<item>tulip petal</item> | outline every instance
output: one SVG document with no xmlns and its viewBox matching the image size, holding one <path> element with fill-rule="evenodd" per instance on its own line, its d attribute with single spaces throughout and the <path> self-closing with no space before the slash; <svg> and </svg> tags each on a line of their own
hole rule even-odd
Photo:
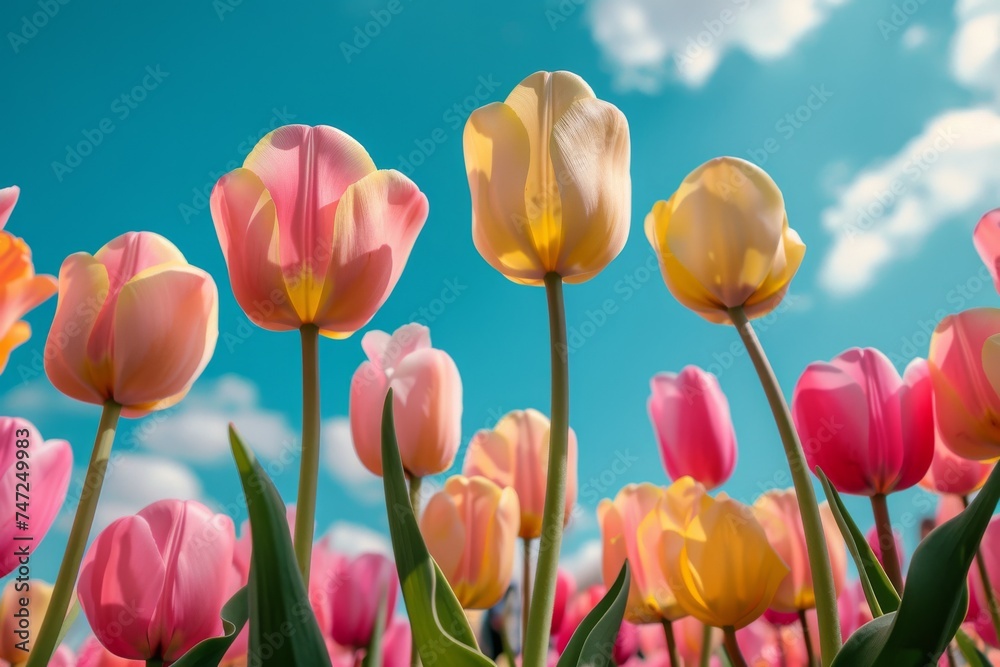
<svg viewBox="0 0 1000 667">
<path fill-rule="evenodd" d="M 379 170 L 371 173 L 346 188 L 337 206 L 330 260 L 315 321 L 325 336 L 344 337 L 363 327 L 386 300 L 400 277 L 417 236 L 428 215 L 428 200 L 410 179 L 396 170 Z"/>
<path fill-rule="evenodd" d="M 267 329 L 277 331 L 298 329 L 302 323 L 301 316 L 293 306 L 285 284 L 278 249 L 278 223 L 273 200 L 259 177 L 249 170 L 240 168 L 228 173 L 219 180 L 212 192 L 211 208 L 215 226 L 229 271 L 234 294 L 243 309 L 254 323 Z"/>
<path fill-rule="evenodd" d="M 373 362 L 365 361 L 357 370 L 351 380 L 349 414 L 353 446 L 362 464 L 375 475 L 382 476 L 383 471 L 381 457 L 381 428 L 383 404 L 389 387 L 384 373 Z"/>
<path fill-rule="evenodd" d="M 1000 290 L 1000 207 L 985 214 L 976 225 L 973 235 L 973 241 L 977 252 L 989 271 L 998 290 Z"/>
<path fill-rule="evenodd" d="M 12 351 L 30 339 L 31 333 L 31 326 L 26 322 L 20 321 L 14 323 L 10 328 L 5 331 L 0 331 L 0 374 L 5 369 Z"/>
<path fill-rule="evenodd" d="M 20 190 L 18 186 L 8 186 L 10 187 L 0 188 L 0 231 L 4 228 L 16 204 L 19 197 Z"/>
<path fill-rule="evenodd" d="M 456 582 L 463 576 L 460 572 L 466 543 L 467 528 L 452 497 L 444 493 L 437 493 L 431 497 L 420 518 L 420 528 L 432 556 L 449 582 Z"/>
<path fill-rule="evenodd" d="M 190 265 L 166 264 L 155 267 L 137 275 L 123 287 L 118 298 L 114 319 L 114 399 L 137 412 L 168 407 L 181 399 L 207 364 L 214 350 L 218 332 L 218 303 L 215 283 L 207 273 Z M 176 322 L 184 322 L 184 330 L 178 330 Z M 148 308 L 151 303 L 159 305 L 154 309 Z"/>
<path fill-rule="evenodd" d="M 745 313 L 749 319 L 767 314 L 777 306 L 783 299 L 789 288 L 791 279 L 797 272 L 805 255 L 806 247 L 796 231 L 787 226 L 786 218 L 786 227 L 782 239 L 775 257 L 775 262 L 767 278 L 748 301 L 745 306 Z"/>
</svg>

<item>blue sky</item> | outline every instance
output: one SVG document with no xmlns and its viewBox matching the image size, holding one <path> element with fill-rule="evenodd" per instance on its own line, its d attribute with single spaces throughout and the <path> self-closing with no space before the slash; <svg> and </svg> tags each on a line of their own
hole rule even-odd
<svg viewBox="0 0 1000 667">
<path fill-rule="evenodd" d="M 123 423 L 99 519 L 103 523 L 161 497 L 196 497 L 241 516 L 237 475 L 226 450 L 224 424 L 232 418 L 262 455 L 285 498 L 294 498 L 299 402 L 298 337 L 252 327 L 233 299 L 206 200 L 217 176 L 237 165 L 264 131 L 284 123 L 329 124 L 345 130 L 365 145 L 379 166 L 404 169 L 429 197 L 431 212 L 398 287 L 368 327 L 390 331 L 414 318 L 430 325 L 434 344 L 453 355 L 464 380 L 463 442 L 513 408 L 548 408 L 548 337 L 543 290 L 514 285 L 488 267 L 473 247 L 461 142 L 463 120 L 474 107 L 503 98 L 518 81 L 536 70 L 573 70 L 627 114 L 632 132 L 633 219 L 631 236 L 622 255 L 592 282 L 566 288 L 571 344 L 572 424 L 580 439 L 581 512 L 567 539 L 566 558 L 581 571 L 593 567 L 596 502 L 630 481 L 666 482 L 644 407 L 652 374 L 696 364 L 717 372 L 730 401 L 740 446 L 738 467 L 724 490 L 747 502 L 771 486 L 790 486 L 779 441 L 752 368 L 732 329 L 707 323 L 675 303 L 655 271 L 641 225 L 646 212 L 698 164 L 720 154 L 736 155 L 763 164 L 785 193 L 790 222 L 809 247 L 786 303 L 758 327 L 786 393 L 806 365 L 855 345 L 880 347 L 901 367 L 926 351 L 928 333 L 944 314 L 972 306 L 1000 304 L 970 243 L 977 216 L 1000 203 L 1000 1 L 931 2 L 916 0 L 713 0 L 697 3 L 632 0 L 482 3 L 373 0 L 351 4 L 241 0 L 103 6 L 71 0 L 15 0 L 0 7 L 2 111 L 0 185 L 20 184 L 23 196 L 7 228 L 30 242 L 39 272 L 55 274 L 66 254 L 96 248 L 126 230 L 154 230 L 173 240 L 192 262 L 215 275 L 221 296 L 219 349 L 189 398 L 180 407 L 141 421 Z M 377 482 L 351 461 L 346 416 L 350 376 L 363 359 L 359 336 L 321 343 L 324 456 L 318 526 L 352 549 L 383 545 L 386 523 Z M 36 336 L 16 352 L 0 381 L 0 412 L 28 417 L 49 437 L 71 440 L 80 468 L 88 455 L 99 410 L 58 397 L 40 372 L 40 357 L 55 300 L 30 315 Z M 890 498 L 893 513 L 912 545 L 918 519 L 934 509 L 928 496 L 914 490 Z M 34 559 L 36 576 L 53 577 L 73 503 Z M 865 502 L 852 502 L 861 524 L 872 524 Z"/>
</svg>

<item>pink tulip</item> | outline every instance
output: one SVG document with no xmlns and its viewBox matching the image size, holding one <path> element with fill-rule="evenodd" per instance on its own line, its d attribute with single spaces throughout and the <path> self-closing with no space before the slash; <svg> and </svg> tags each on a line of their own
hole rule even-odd
<svg viewBox="0 0 1000 667">
<path fill-rule="evenodd" d="M 410 475 L 420 477 L 441 473 L 451 467 L 459 447 L 461 438 L 462 382 L 455 363 L 446 352 L 431 347 L 429 328 L 419 324 L 409 324 L 398 329 L 392 335 L 379 331 L 366 332 L 361 343 L 369 359 L 357 369 L 352 379 L 350 394 L 350 423 L 355 450 L 364 466 L 376 475 L 382 475 L 381 446 L 381 423 L 383 406 L 388 389 L 393 389 L 393 406 L 397 440 L 404 469 Z"/>
<path fill-rule="evenodd" d="M 411 663 L 412 637 L 410 624 L 402 618 L 395 618 L 386 630 L 383 639 L 383 667 L 409 667 Z"/>
<path fill-rule="evenodd" d="M 0 373 L 4 368 L 12 351 L 31 337 L 31 326 L 20 318 L 46 300 L 56 292 L 57 286 L 54 277 L 46 275 L 35 275 L 30 247 L 22 240 L 7 232 L 0 231 Z M 18 198 L 19 189 L 14 186 L 0 189 L 0 230 L 4 226 Z"/>
<path fill-rule="evenodd" d="M 576 583 L 574 577 L 567 571 L 560 568 L 558 571 L 557 576 L 554 606 L 551 625 L 551 634 L 555 635 L 561 627 L 570 598 L 576 593 Z"/>
<path fill-rule="evenodd" d="M 564 651 L 572 636 L 583 620 L 605 595 L 608 589 L 602 585 L 593 585 L 572 597 L 566 611 L 561 628 L 555 637 L 555 647 L 560 654 Z M 624 620 L 615 641 L 613 652 L 613 657 L 616 664 L 621 665 L 625 663 L 636 654 L 639 648 L 639 637 L 637 626 Z"/>
<path fill-rule="evenodd" d="M 550 420 L 536 409 L 514 410 L 503 417 L 492 430 L 481 430 L 474 435 L 467 450 L 463 468 L 463 475 L 486 477 L 502 487 L 512 487 L 518 495 L 521 513 L 519 537 L 526 539 L 540 538 L 547 479 Z M 568 524 L 577 496 L 577 439 L 574 431 L 570 428 L 567 458 L 567 483 L 564 522 Z"/>
<path fill-rule="evenodd" d="M 781 667 L 808 664 L 806 648 L 800 626 L 794 625 L 776 627 L 761 618 L 736 632 L 738 644 L 746 662 L 754 667 Z"/>
<path fill-rule="evenodd" d="M 51 382 L 63 393 L 78 400 L 101 405 L 111 400 L 123 406 L 125 416 L 138 416 L 179 403 L 206 366 L 214 350 L 218 332 L 218 294 L 210 274 L 188 264 L 179 250 L 169 240 L 150 232 L 130 232 L 111 241 L 92 256 L 83 252 L 70 255 L 60 268 L 58 305 L 45 347 L 45 370 Z"/>
<path fill-rule="evenodd" d="M 661 373 L 654 376 L 651 382 L 652 393 L 647 402 L 648 410 L 658 440 L 663 461 L 669 477 L 675 480 L 688 475 L 710 490 L 723 484 L 732 474 L 737 458 L 736 439 L 727 400 L 715 376 L 695 366 L 686 366 L 679 374 Z"/>
<path fill-rule="evenodd" d="M 934 390 L 934 413 L 940 438 L 947 447 L 960 457 L 977 460 L 991 460 L 1000 456 L 1000 397 L 992 387 L 983 365 L 984 346 L 990 337 L 1000 333 L 1000 308 L 976 308 L 945 317 L 934 331 L 930 344 L 929 362 Z"/>
<path fill-rule="evenodd" d="M 469 609 L 487 609 L 498 603 L 510 586 L 519 519 L 518 499 L 513 489 L 500 487 L 486 478 L 455 475 L 448 479 L 441 490 L 431 497 L 420 519 L 420 528 L 430 553 L 439 566 L 463 607 Z"/>
<path fill-rule="evenodd" d="M 940 525 L 957 516 L 964 510 L 964 504 L 962 499 L 954 495 L 948 494 L 939 497 L 937 512 L 935 516 L 935 524 Z"/>
<path fill-rule="evenodd" d="M 973 235 L 974 246 L 990 273 L 999 292 L 1000 290 L 1000 278 L 997 277 L 1000 270 L 1000 207 L 987 213 L 980 219 L 975 228 Z"/>
<path fill-rule="evenodd" d="M 387 627 L 393 616 L 399 585 L 399 580 L 393 561 L 382 554 L 364 554 L 342 565 L 340 576 L 331 582 L 330 594 L 332 617 L 330 634 L 333 640 L 343 646 L 359 649 L 367 647 L 374 629 L 379 605 L 385 600 Z"/>
<path fill-rule="evenodd" d="M 169 663 L 177 659 L 201 640 L 222 634 L 220 615 L 231 582 L 227 575 L 233 559 L 235 536 L 232 520 L 224 515 L 216 515 L 197 501 L 164 500 L 151 504 L 137 514 L 116 520 L 96 538 L 84 558 L 78 585 L 81 606 L 95 634 L 108 650 L 121 657 L 136 660 L 158 659 Z"/>
<path fill-rule="evenodd" d="M 28 543 L 33 551 L 38 547 L 58 514 L 66 496 L 72 472 L 73 456 L 70 444 L 62 440 L 44 441 L 34 425 L 24 419 L 0 416 L 0 504 L 7 519 L 0 524 L 0 576 L 5 576 L 15 570 L 20 564 L 17 548 Z M 25 493 L 30 500 L 26 519 L 27 529 L 21 530 L 16 527 L 17 502 L 27 500 L 16 496 L 18 491 Z M 18 538 L 31 538 L 29 543 Z"/>
<path fill-rule="evenodd" d="M 345 132 L 326 126 L 288 125 L 263 136 L 242 165 L 219 179 L 211 196 L 211 210 L 236 299 L 251 320 L 263 328 L 275 331 L 299 329 L 303 324 L 315 324 L 325 336 L 342 338 L 364 327 L 388 297 L 399 278 L 428 212 L 427 200 L 414 183 L 396 170 L 378 170 L 365 149 Z"/>
<path fill-rule="evenodd" d="M 91 636 L 82 643 L 75 667 L 145 667 L 146 662 L 139 660 L 131 660 L 119 657 L 107 650 L 96 637 Z"/>
<path fill-rule="evenodd" d="M 960 457 L 948 449 L 938 435 L 935 440 L 935 448 L 932 464 L 919 484 L 922 488 L 941 494 L 952 494 L 960 496 L 965 496 L 975 492 L 982 487 L 994 466 L 994 462 L 981 462 Z"/>
<path fill-rule="evenodd" d="M 851 348 L 828 362 L 815 362 L 806 368 L 795 387 L 792 411 L 810 469 L 820 466 L 835 488 L 842 493 L 871 496 L 882 495 L 908 488 L 919 482 L 931 464 L 934 446 L 934 425 L 931 409 L 931 385 L 924 360 L 914 360 L 901 378 L 887 357 L 878 350 Z"/>
</svg>

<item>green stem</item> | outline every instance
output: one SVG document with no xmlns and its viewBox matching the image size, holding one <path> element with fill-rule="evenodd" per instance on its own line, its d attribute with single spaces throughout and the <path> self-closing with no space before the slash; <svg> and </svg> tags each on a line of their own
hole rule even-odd
<svg viewBox="0 0 1000 667">
<path fill-rule="evenodd" d="M 975 560 L 977 567 L 978 573 L 982 582 L 984 592 L 992 624 L 997 636 L 1000 637 L 1000 608 L 998 608 L 995 592 L 990 582 L 989 574 L 979 546 L 978 545 Z M 962 496 L 963 507 L 967 508 L 969 504 L 968 496 Z"/>
<path fill-rule="evenodd" d="M 523 667 L 542 667 L 546 665 L 554 603 L 559 553 L 561 547 L 567 483 L 567 461 L 569 418 L 569 389 L 565 315 L 561 277 L 554 273 L 549 273 L 544 277 L 549 313 L 551 360 L 551 421 L 546 493 L 543 511 L 542 531 L 532 599 L 530 605 L 528 629 L 524 644 Z"/>
<path fill-rule="evenodd" d="M 781 438 L 792 477 L 804 530 L 815 595 L 820 638 L 820 650 L 822 663 L 825 667 L 831 664 L 841 645 L 841 637 L 832 569 L 814 488 L 810 479 L 804 453 L 792 421 L 788 406 L 758 338 L 742 307 L 729 309 L 730 317 L 744 344 L 756 370 L 768 401 Z"/>
<path fill-rule="evenodd" d="M 702 644 L 699 662 L 699 667 L 709 667 L 711 658 L 712 648 L 712 639 L 713 627 L 707 624 L 703 624 Z"/>
<path fill-rule="evenodd" d="M 735 630 L 733 626 L 727 626 L 723 628 L 724 636 L 724 644 L 725 650 L 733 667 L 748 667 L 739 647 L 737 641 L 735 634 Z"/>
<path fill-rule="evenodd" d="M 671 621 L 667 619 L 662 619 L 662 625 L 663 627 L 670 659 L 670 667 L 682 667 L 677 648 L 676 641 Z"/>
<path fill-rule="evenodd" d="M 882 563 L 887 576 L 898 593 L 902 595 L 903 587 L 902 573 L 886 499 L 885 494 L 875 494 L 870 500 L 874 516 Z"/>
<path fill-rule="evenodd" d="M 798 617 L 802 630 L 804 643 L 806 648 L 808 667 L 813 667 L 815 664 L 815 656 L 806 615 L 804 610 L 798 610 Z M 779 639 L 779 647 L 782 643 Z"/>
<path fill-rule="evenodd" d="M 320 409 L 318 355 L 319 328 L 313 324 L 304 324 L 301 328 L 303 407 L 302 430 L 302 446 L 294 537 L 295 553 L 304 582 L 308 587 L 315 519 L 320 446 Z"/>
<path fill-rule="evenodd" d="M 528 622 L 528 610 L 530 609 L 531 593 L 531 538 L 523 538 L 522 586 L 521 627 L 521 641 L 524 642 L 527 634 Z"/>
<path fill-rule="evenodd" d="M 56 580 L 48 608 L 41 627 L 25 667 L 45 667 L 55 650 L 66 615 L 75 592 L 75 584 L 93 523 L 111 452 L 118 420 L 121 412 L 121 405 L 109 400 L 104 406 L 80 498 L 61 565 Z"/>
<path fill-rule="evenodd" d="M 418 476 L 409 476 L 409 501 L 415 517 L 419 522 L 420 512 L 420 492 L 422 484 L 422 478 Z M 411 667 L 418 667 L 421 665 L 416 634 L 411 634 L 411 650 L 410 663 Z"/>
</svg>

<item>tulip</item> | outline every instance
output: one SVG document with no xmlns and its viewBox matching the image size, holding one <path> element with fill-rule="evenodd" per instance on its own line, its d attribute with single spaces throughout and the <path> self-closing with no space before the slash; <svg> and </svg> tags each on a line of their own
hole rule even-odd
<svg viewBox="0 0 1000 667">
<path fill-rule="evenodd" d="M 3 590 L 0 600 L 0 659 L 13 664 L 22 664 L 29 655 L 22 647 L 32 645 L 31 639 L 36 635 L 38 624 L 44 616 L 52 595 L 52 586 L 42 581 L 9 580 Z M 21 611 L 27 611 L 27 616 L 21 615 Z M 17 635 L 24 631 L 27 635 Z"/>
<path fill-rule="evenodd" d="M 111 401 L 122 406 L 125 416 L 139 416 L 173 406 L 184 397 L 211 358 L 218 334 L 218 294 L 210 274 L 188 264 L 179 250 L 165 238 L 151 232 L 133 232 L 117 237 L 92 256 L 83 252 L 70 255 L 60 268 L 58 305 L 45 347 L 45 370 L 52 384 L 63 393 L 80 401 L 101 405 Z"/>
<path fill-rule="evenodd" d="M 563 653 L 574 633 L 585 618 L 606 595 L 607 589 L 601 585 L 593 585 L 575 594 L 570 600 L 560 629 L 555 635 L 555 647 L 558 653 Z M 623 664 L 637 652 L 639 647 L 639 638 L 636 626 L 623 620 L 615 640 L 612 653 L 614 664 Z"/>
<path fill-rule="evenodd" d="M 577 590 L 576 582 L 573 576 L 566 570 L 560 569 L 557 576 L 555 601 L 551 625 L 551 632 L 554 634 L 558 632 L 561 627 L 567 608 L 570 598 L 576 594 Z"/>
<path fill-rule="evenodd" d="M 365 333 L 361 343 L 369 359 L 357 369 L 352 379 L 350 394 L 350 421 L 354 447 L 363 465 L 377 476 L 382 474 L 381 447 L 381 424 L 383 404 L 388 390 L 393 389 L 393 412 L 399 449 L 404 469 L 413 477 L 422 477 L 443 472 L 451 467 L 461 441 L 462 387 L 460 375 L 453 360 L 446 352 L 431 347 L 429 328 L 419 324 L 408 324 L 391 334 L 379 331 Z"/>
<path fill-rule="evenodd" d="M 7 232 L 0 231 L 0 373 L 4 370 L 12 350 L 27 341 L 31 334 L 31 325 L 21 319 L 25 314 L 47 300 L 56 292 L 57 286 L 54 277 L 46 275 L 35 275 L 30 249 L 24 241 Z M 18 198 L 19 189 L 14 186 L 0 189 L 0 230 L 4 226 Z"/>
<path fill-rule="evenodd" d="M 986 266 L 999 292 L 1000 290 L 1000 278 L 997 273 L 1000 269 L 1000 207 L 987 213 L 980 219 L 975 228 L 973 235 L 974 245 L 979 255 Z"/>
<path fill-rule="evenodd" d="M 96 637 L 91 636 L 83 642 L 80 649 L 76 667 L 145 667 L 145 662 L 137 660 L 131 660 L 119 657 L 107 650 Z"/>
<path fill-rule="evenodd" d="M 523 80 L 502 103 L 491 103 L 472 112 L 464 129 L 463 144 L 473 208 L 473 235 L 475 246 L 486 261 L 513 282 L 540 286 L 546 274 L 554 273 L 567 283 L 580 283 L 592 278 L 620 253 L 627 239 L 630 218 L 629 133 L 626 117 L 614 106 L 597 98 L 586 82 L 574 73 L 561 71 L 536 73 Z"/>
<path fill-rule="evenodd" d="M 771 609 L 779 612 L 792 613 L 814 608 L 816 603 L 811 572 L 808 561 L 805 535 L 794 489 L 767 491 L 757 499 L 753 506 L 755 516 L 763 528 L 771 545 L 789 569 L 789 573 L 777 590 L 771 603 Z M 831 509 L 825 501 L 819 506 L 834 577 L 835 590 L 838 595 L 843 588 L 847 573 L 847 560 L 846 547 Z"/>
<path fill-rule="evenodd" d="M 241 166 L 220 178 L 211 195 L 211 210 L 236 299 L 249 318 L 259 326 L 274 331 L 299 330 L 303 324 L 315 324 L 326 337 L 346 337 L 364 326 L 388 297 L 399 278 L 428 212 L 428 201 L 413 182 L 396 170 L 378 170 L 365 149 L 345 132 L 326 126 L 288 125 L 264 135 Z"/>
<path fill-rule="evenodd" d="M 630 566 L 631 582 L 625 616 L 627 620 L 639 624 L 663 620 L 672 621 L 688 614 L 680 605 L 668 583 L 669 579 L 659 557 L 660 539 L 665 528 L 676 524 L 685 525 L 699 508 L 705 489 L 690 477 L 683 477 L 666 489 L 648 483 L 626 485 L 617 495 L 614 501 L 602 500 L 597 509 L 603 544 L 602 571 L 605 585 L 611 587 L 627 558 Z"/>
<path fill-rule="evenodd" d="M 331 636 L 339 645 L 361 649 L 367 647 L 374 631 L 379 605 L 384 603 L 386 607 L 386 628 L 391 621 L 396 601 L 399 582 L 394 563 L 384 555 L 369 553 L 343 564 L 339 576 L 331 582 L 330 596 L 332 615 Z"/>
<path fill-rule="evenodd" d="M 929 363 L 934 392 L 934 413 L 939 435 L 945 446 L 961 457 L 976 460 L 991 460 L 1000 456 L 1000 398 L 989 382 L 991 372 L 984 365 L 993 368 L 995 358 L 987 342 L 992 335 L 1000 334 L 1000 308 L 975 308 L 945 317 L 938 325 L 931 337 Z"/>
<path fill-rule="evenodd" d="M 736 440 L 727 401 L 715 376 L 694 366 L 687 366 L 679 374 L 659 373 L 651 381 L 651 395 L 647 403 L 649 415 L 660 446 L 660 450 L 667 473 L 673 480 L 689 475 L 710 490 L 719 486 L 729 478 L 736 464 Z"/>
<path fill-rule="evenodd" d="M 738 158 L 722 157 L 706 162 L 689 174 L 669 200 L 657 202 L 645 220 L 646 236 L 658 256 L 662 273 L 669 290 L 683 305 L 712 322 L 730 323 L 730 309 L 741 308 L 750 319 L 767 314 L 781 302 L 804 256 L 805 248 L 797 233 L 789 227 L 782 195 L 774 181 L 759 167 Z"/>
<path fill-rule="evenodd" d="M 30 544 L 33 550 L 41 542 L 58 514 L 66 496 L 72 472 L 73 462 L 72 449 L 68 442 L 61 440 L 44 441 L 34 425 L 24 419 L 0 416 L 0 480 L 5 490 L 0 501 L 7 519 L 0 527 L 0 576 L 6 576 L 19 566 L 18 547 Z M 18 503 L 24 502 L 30 495 L 30 510 L 24 513 L 25 529 L 18 528 Z M 40 622 L 42 611 L 36 618 Z M 25 471 L 31 472 L 25 477 Z"/>
<path fill-rule="evenodd" d="M 775 627 L 761 619 L 747 626 L 736 634 L 740 648 L 748 665 L 752 667 L 789 667 L 795 665 L 809 665 L 807 649 L 800 628 L 796 625 Z"/>
<path fill-rule="evenodd" d="M 843 638 L 845 640 L 859 628 L 873 619 L 861 582 L 857 580 L 843 588 L 838 597 L 838 610 Z"/>
<path fill-rule="evenodd" d="M 430 553 L 441 569 L 463 607 L 473 609 L 487 609 L 500 601 L 511 583 L 515 542 L 518 534 L 519 506 L 516 492 L 509 488 L 502 489 L 486 478 L 456 475 L 448 479 L 441 490 L 431 497 L 420 520 L 420 528 Z"/>
<path fill-rule="evenodd" d="M 106 648 L 118 656 L 134 660 L 160 660 L 172 663 L 201 640 L 222 634 L 223 629 L 219 614 L 225 602 L 229 580 L 220 574 L 228 571 L 233 560 L 235 536 L 232 520 L 224 515 L 216 515 L 197 501 L 164 500 L 152 504 L 133 516 L 124 517 L 114 522 L 97 537 L 87 553 L 81 569 L 78 590 L 81 606 L 96 635 Z M 120 615 L 124 604 L 131 612 L 132 623 L 120 624 Z"/>
<path fill-rule="evenodd" d="M 678 603 L 683 610 L 706 624 L 729 629 L 745 627 L 764 613 L 790 570 L 767 540 L 767 535 L 749 508 L 721 493 L 716 499 L 703 495 L 697 514 L 687 523 L 669 526 L 663 534 L 660 550 L 661 562 Z"/>
<path fill-rule="evenodd" d="M 918 484 L 923 488 L 932 492 L 962 496 L 966 496 L 978 490 L 982 487 L 993 468 L 993 462 L 986 463 L 960 457 L 951 451 L 938 435 L 936 438 L 932 463 L 924 477 Z"/>
<path fill-rule="evenodd" d="M 401 618 L 395 618 L 388 627 L 383 637 L 383 667 L 409 667 L 411 663 L 412 635 L 410 624 Z"/>
<path fill-rule="evenodd" d="M 512 487 L 517 493 L 521 512 L 519 536 L 524 539 L 540 538 L 548 466 L 550 421 L 543 414 L 533 409 L 512 411 L 500 419 L 493 430 L 481 430 L 475 434 L 469 445 L 463 467 L 463 474 L 467 476 L 484 476 L 502 487 Z M 570 429 L 567 486 L 564 523 L 568 525 L 577 495 L 577 442 L 575 433 Z"/>
</svg>

